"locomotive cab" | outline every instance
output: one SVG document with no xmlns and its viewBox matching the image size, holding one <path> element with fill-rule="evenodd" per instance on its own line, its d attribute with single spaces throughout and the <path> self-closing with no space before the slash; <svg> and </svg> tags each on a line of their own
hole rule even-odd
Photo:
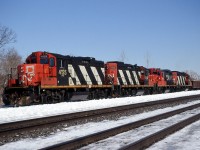
<svg viewBox="0 0 200 150">
<path fill-rule="evenodd" d="M 36 53 L 32 53 L 26 60 L 26 63 L 18 66 L 19 80 L 19 84 L 22 86 L 30 86 L 47 85 L 56 85 L 57 81 L 56 80 L 56 60 L 54 56 L 48 53 L 48 54 L 44 52 L 34 52 Z"/>
<path fill-rule="evenodd" d="M 185 83 L 185 78 L 182 74 L 181 72 L 177 71 L 172 71 L 173 78 L 174 84 L 180 87 L 181 86 L 187 85 Z"/>
<path fill-rule="evenodd" d="M 173 79 L 175 85 L 177 86 L 178 90 L 189 90 L 192 85 L 191 80 L 190 82 L 190 77 L 187 73 L 176 71 L 172 71 Z"/>
<path fill-rule="evenodd" d="M 117 85 L 118 84 L 117 77 L 117 64 L 115 63 L 106 63 L 105 66 L 105 83 L 109 85 L 109 84 L 112 85 Z"/>
<path fill-rule="evenodd" d="M 140 70 L 140 81 L 141 85 L 148 85 L 148 80 L 149 70 L 146 68 L 142 66 L 137 66 L 138 70 L 139 72 Z"/>
<path fill-rule="evenodd" d="M 182 73 L 183 77 L 184 76 L 185 81 L 185 85 L 191 86 L 192 84 L 190 78 L 190 77 L 187 73 L 183 72 Z"/>
<path fill-rule="evenodd" d="M 150 68 L 149 71 L 149 85 L 152 86 L 152 85 L 155 86 L 166 86 L 166 81 L 165 81 L 163 76 L 165 75 L 163 73 L 160 69 L 156 68 Z"/>
<path fill-rule="evenodd" d="M 172 72 L 170 70 L 164 69 L 166 70 L 161 70 L 163 74 L 163 76 L 168 86 L 169 85 L 173 85 L 173 83 Z"/>
<path fill-rule="evenodd" d="M 18 65 L 17 69 L 18 75 L 17 79 L 12 78 L 12 74 L 10 77 L 8 81 L 8 87 L 13 87 L 17 86 L 24 87 L 29 86 L 48 85 L 56 85 L 57 81 L 56 80 L 56 60 L 54 56 L 50 54 L 48 54 L 44 52 L 35 52 L 28 56 L 25 63 L 23 64 Z"/>
</svg>

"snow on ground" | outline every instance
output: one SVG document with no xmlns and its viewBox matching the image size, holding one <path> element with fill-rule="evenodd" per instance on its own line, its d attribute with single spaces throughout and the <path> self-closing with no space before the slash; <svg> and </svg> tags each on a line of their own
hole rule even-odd
<svg viewBox="0 0 200 150">
<path fill-rule="evenodd" d="M 155 110 L 150 112 L 146 112 L 144 113 L 131 116 L 123 117 L 117 120 L 105 120 L 101 122 L 91 122 L 84 124 L 74 126 L 66 127 L 63 131 L 59 131 L 47 137 L 41 137 L 33 139 L 24 139 L 20 141 L 9 143 L 6 144 L 0 147 L 0 150 L 8 149 L 21 150 L 38 149 L 51 145 L 69 140 L 96 132 L 100 131 L 114 127 L 134 121 L 136 121 L 142 119 L 162 113 L 163 113 L 188 106 L 195 104 L 200 102 L 200 100 L 198 100 L 189 103 L 167 108 Z M 96 150 L 97 148 L 102 149 L 115 149 L 123 144 L 123 140 L 122 142 L 119 141 L 120 139 L 117 140 L 111 137 L 111 139 L 108 144 L 99 142 L 97 142 L 101 144 L 97 145 L 93 145 L 88 147 L 88 150 L 92 148 Z M 122 138 L 126 141 L 124 142 L 130 141 L 128 142 L 133 141 L 133 139 L 139 138 L 147 133 L 154 131 L 162 127 L 162 123 L 157 123 L 157 126 L 155 126 L 155 130 L 150 129 L 145 131 L 144 132 L 144 127 L 141 127 L 141 130 L 137 129 L 136 131 L 140 131 L 140 134 L 132 133 L 131 134 L 127 136 L 127 134 L 123 137 Z M 182 115 L 178 115 L 174 116 L 175 117 L 170 120 L 184 119 L 184 117 L 188 117 L 188 115 L 194 115 L 194 113 L 198 113 L 200 112 L 200 108 L 191 111 L 187 111 L 190 113 L 182 113 Z M 169 121 L 167 121 L 167 124 L 169 124 Z M 131 140 L 130 137 L 134 137 Z"/>
<path fill-rule="evenodd" d="M 184 96 L 195 95 L 200 94 L 200 90 L 196 91 L 186 91 L 174 93 L 162 94 L 153 95 L 139 96 L 134 97 L 118 98 L 108 99 L 94 100 L 78 102 L 66 102 L 54 104 L 37 105 L 33 106 L 18 107 L 12 108 L 0 108 L 0 112 L 1 116 L 0 119 L 0 123 L 12 122 L 22 120 L 27 120 L 33 118 L 37 118 L 56 115 L 70 113 L 78 112 L 82 111 L 98 109 L 103 108 L 113 107 L 117 106 L 133 104 L 137 103 L 146 102 L 165 99 L 167 98 L 171 98 Z"/>
<path fill-rule="evenodd" d="M 159 142 L 153 145 L 146 150 L 150 150 L 185 150 L 196 150 L 200 149 L 200 121 L 198 121 L 184 128 L 178 132 L 175 133 L 171 135 Z"/>
</svg>

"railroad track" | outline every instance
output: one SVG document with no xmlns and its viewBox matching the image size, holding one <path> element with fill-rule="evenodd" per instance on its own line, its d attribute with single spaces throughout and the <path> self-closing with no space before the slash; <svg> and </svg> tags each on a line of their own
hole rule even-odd
<svg viewBox="0 0 200 150">
<path fill-rule="evenodd" d="M 127 131 L 132 130 L 145 125 L 167 118 L 186 111 L 198 108 L 200 107 L 200 103 L 190 106 L 186 107 L 168 112 L 144 119 L 126 124 L 113 128 L 95 133 L 75 139 L 61 143 L 47 147 L 46 147 L 41 150 L 47 149 L 54 150 L 67 150 L 65 149 L 71 150 L 80 148 L 87 145 L 107 138 Z M 135 142 L 121 148 L 119 149 L 122 150 L 133 150 L 131 149 L 137 150 L 144 149 L 170 134 L 175 132 L 175 131 L 179 130 L 188 125 L 200 119 L 200 114 L 198 114 L 179 122 L 164 129 L 158 132 L 152 134 Z"/>
<path fill-rule="evenodd" d="M 200 114 L 196 114 L 198 115 L 195 115 L 189 118 L 179 122 L 164 129 L 148 136 L 139 140 L 124 147 L 119 150 L 140 150 L 146 148 L 150 146 L 156 142 L 166 137 L 166 136 L 171 134 L 179 130 L 196 121 L 200 119 Z"/>
<path fill-rule="evenodd" d="M 63 123 L 64 124 L 77 124 L 77 122 L 82 123 L 88 122 L 97 118 L 105 119 L 105 116 L 108 116 L 109 119 L 112 116 L 116 116 L 116 114 L 122 113 L 122 115 L 127 115 L 127 112 L 133 111 L 128 115 L 135 113 L 134 114 L 140 113 L 147 110 L 154 110 L 154 109 L 167 107 L 173 105 L 177 105 L 181 103 L 185 103 L 189 101 L 196 100 L 194 99 L 200 98 L 200 95 L 194 95 L 192 96 L 181 97 L 177 98 L 167 99 L 160 101 L 147 102 L 143 103 L 128 105 L 124 106 L 116 107 L 101 109 L 75 113 L 69 114 L 60 115 L 42 118 L 27 120 L 15 122 L 0 124 L 0 141 L 4 140 L 8 137 L 15 137 L 16 134 L 21 134 L 24 132 L 29 133 L 39 128 L 45 128 L 49 126 L 55 126 Z M 1 145 L 5 143 L 3 141 Z"/>
</svg>

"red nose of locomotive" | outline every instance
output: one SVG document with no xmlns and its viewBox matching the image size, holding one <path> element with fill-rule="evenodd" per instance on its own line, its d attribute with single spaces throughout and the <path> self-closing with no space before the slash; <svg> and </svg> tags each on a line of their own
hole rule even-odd
<svg viewBox="0 0 200 150">
<path fill-rule="evenodd" d="M 19 80 L 19 84 L 23 86 L 36 86 L 38 83 L 38 79 L 39 81 L 37 74 L 37 68 L 40 67 L 36 64 L 23 64 L 18 66 Z"/>
</svg>

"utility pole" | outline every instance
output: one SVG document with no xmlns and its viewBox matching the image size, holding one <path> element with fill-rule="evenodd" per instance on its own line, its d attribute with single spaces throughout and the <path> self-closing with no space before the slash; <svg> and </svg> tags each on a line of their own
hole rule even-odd
<svg viewBox="0 0 200 150">
<path fill-rule="evenodd" d="M 147 50 L 146 57 L 146 67 L 149 68 L 149 64 L 150 58 L 148 51 Z"/>
</svg>

